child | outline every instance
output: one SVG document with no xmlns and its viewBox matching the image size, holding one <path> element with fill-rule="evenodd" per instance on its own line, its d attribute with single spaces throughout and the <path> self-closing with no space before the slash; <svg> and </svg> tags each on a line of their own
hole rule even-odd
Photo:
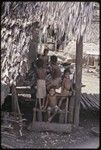
<svg viewBox="0 0 101 150">
<path fill-rule="evenodd" d="M 65 69 L 64 72 L 62 83 L 61 93 L 65 96 L 68 96 L 70 92 L 70 91 L 72 88 L 72 83 L 70 79 L 70 70 L 69 69 Z"/>
<path fill-rule="evenodd" d="M 71 91 L 69 90 L 72 90 L 72 81 L 70 79 L 70 72 L 69 68 L 67 69 L 65 69 L 64 72 L 62 81 L 61 90 L 61 96 L 62 96 L 60 100 L 59 101 L 59 105 L 58 105 L 60 108 L 63 101 L 66 97 L 71 96 Z"/>
<path fill-rule="evenodd" d="M 45 48 L 44 50 L 44 54 L 42 55 L 43 65 L 44 68 L 47 68 L 49 60 L 49 57 L 47 55 L 49 51 L 48 48 Z"/>
<path fill-rule="evenodd" d="M 47 88 L 48 89 L 52 86 L 56 86 L 54 87 L 59 88 L 61 83 L 61 71 L 58 65 L 57 64 L 57 58 L 54 54 L 52 57 L 51 55 L 51 68 L 50 72 L 52 79 L 52 80 L 48 83 Z"/>
<path fill-rule="evenodd" d="M 58 101 L 57 97 L 58 95 L 55 91 L 55 87 L 53 86 L 51 86 L 49 90 L 49 94 L 47 96 L 46 103 L 44 109 L 47 109 L 48 111 L 48 119 L 49 119 L 52 111 L 53 111 L 57 112 L 59 109 L 59 107 L 57 105 Z"/>
<path fill-rule="evenodd" d="M 38 59 L 37 62 L 37 67 L 36 71 L 37 77 L 37 90 L 36 97 L 39 101 L 39 106 L 41 110 L 42 108 L 42 107 L 44 104 L 44 100 L 46 96 L 46 83 L 45 79 L 46 75 L 46 70 L 47 69 L 43 68 L 43 60 L 42 59 Z M 42 100 L 42 104 L 41 102 Z"/>
</svg>

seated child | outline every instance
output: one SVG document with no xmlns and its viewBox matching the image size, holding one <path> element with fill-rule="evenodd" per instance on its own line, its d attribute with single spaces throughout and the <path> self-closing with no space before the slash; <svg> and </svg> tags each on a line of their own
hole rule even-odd
<svg viewBox="0 0 101 150">
<path fill-rule="evenodd" d="M 49 52 L 48 48 L 45 48 L 44 51 L 44 53 L 41 58 L 42 58 L 43 62 L 43 67 L 46 68 L 48 67 L 49 59 L 48 52 Z"/>
<path fill-rule="evenodd" d="M 64 71 L 62 83 L 61 92 L 64 96 L 68 96 L 70 92 L 70 91 L 72 88 L 72 81 L 70 79 L 70 71 L 67 69 L 64 70 Z"/>
<path fill-rule="evenodd" d="M 72 85 L 72 81 L 70 79 L 70 73 L 69 69 L 65 69 L 64 71 L 62 83 L 61 88 L 61 96 L 62 96 L 60 100 L 59 101 L 59 105 L 58 105 L 60 108 L 63 101 L 66 97 L 71 96 Z"/>
<path fill-rule="evenodd" d="M 36 71 L 37 79 L 37 90 L 36 97 L 39 101 L 39 105 L 41 109 L 42 107 L 43 105 L 44 107 L 44 102 L 46 95 L 46 83 L 45 79 L 46 75 L 46 70 L 47 69 L 43 68 L 43 63 L 42 59 L 38 59 L 37 62 L 37 67 Z"/>
<path fill-rule="evenodd" d="M 55 112 L 59 110 L 59 107 L 57 105 L 58 101 L 57 97 L 58 95 L 55 91 L 55 87 L 53 86 L 51 86 L 49 90 L 49 95 L 48 93 L 45 106 L 44 110 L 45 109 L 47 108 L 48 112 L 48 119 L 50 116 L 51 112 L 54 112 L 55 110 Z"/>
</svg>

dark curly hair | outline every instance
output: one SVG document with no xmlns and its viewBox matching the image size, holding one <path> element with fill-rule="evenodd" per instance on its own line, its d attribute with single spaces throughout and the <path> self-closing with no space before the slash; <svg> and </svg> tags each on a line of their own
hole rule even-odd
<svg viewBox="0 0 101 150">
<path fill-rule="evenodd" d="M 70 74 L 71 74 L 70 69 L 71 68 L 67 68 L 64 70 L 64 74 L 68 72 Z"/>
<path fill-rule="evenodd" d="M 48 92 L 52 89 L 54 89 L 55 91 L 56 87 L 57 86 L 51 85 L 49 89 L 48 88 Z"/>
<path fill-rule="evenodd" d="M 43 60 L 40 58 L 39 58 L 36 63 L 36 65 L 38 68 L 42 68 L 43 66 Z"/>
<path fill-rule="evenodd" d="M 57 62 L 57 56 L 53 55 L 52 55 L 50 59 L 52 61 L 50 62 L 56 64 Z"/>
<path fill-rule="evenodd" d="M 48 48 L 47 48 L 44 49 L 44 55 L 47 51 L 48 54 L 49 50 Z"/>
</svg>

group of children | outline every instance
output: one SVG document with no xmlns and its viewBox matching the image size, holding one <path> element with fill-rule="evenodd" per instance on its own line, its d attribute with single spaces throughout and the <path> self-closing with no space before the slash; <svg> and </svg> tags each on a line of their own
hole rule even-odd
<svg viewBox="0 0 101 150">
<path fill-rule="evenodd" d="M 63 76 L 61 72 L 61 71 L 57 63 L 57 57 L 54 55 L 50 57 L 50 61 L 49 63 L 49 59 L 47 55 L 48 53 L 48 49 L 45 49 L 44 52 L 45 53 L 41 56 L 40 54 L 37 60 L 36 67 L 37 65 L 36 72 L 37 79 L 36 90 L 36 94 L 37 102 L 39 103 L 39 107 L 40 109 L 44 109 L 48 111 L 48 114 L 50 117 L 50 113 L 53 111 L 55 111 L 59 110 L 62 102 L 62 99 L 60 98 L 58 103 L 58 97 L 66 97 L 70 94 L 70 90 L 72 90 L 72 81 L 70 79 L 70 73 L 69 69 L 65 69 L 64 72 Z M 55 90 L 60 88 L 61 90 L 61 92 L 59 93 L 55 92 L 57 91 Z M 47 80 L 47 77 L 50 73 L 51 78 Z"/>
</svg>

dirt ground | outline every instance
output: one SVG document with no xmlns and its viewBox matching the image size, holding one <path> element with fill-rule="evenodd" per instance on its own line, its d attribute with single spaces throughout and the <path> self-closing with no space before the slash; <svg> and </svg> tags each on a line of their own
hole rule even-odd
<svg viewBox="0 0 101 150">
<path fill-rule="evenodd" d="M 83 87 L 82 88 L 82 93 L 86 93 L 89 94 L 91 93 L 94 94 L 92 93 L 99 94 L 100 87 L 100 83 L 99 80 L 100 82 L 99 73 L 87 73 L 86 69 L 83 69 L 82 72 L 82 83 L 87 86 Z"/>
<path fill-rule="evenodd" d="M 2 135 L 1 138 L 1 142 L 5 143 L 15 148 L 37 148 L 35 149 L 42 148 L 54 148 L 58 149 L 63 148 L 74 148 L 72 149 L 79 148 L 98 148 L 99 146 L 99 136 L 94 134 L 93 133 L 91 130 L 92 127 L 97 127 L 98 130 L 99 128 L 99 112 L 97 111 L 87 111 L 81 110 L 80 113 L 80 123 L 79 128 L 73 128 L 71 133 L 69 134 L 61 134 L 49 132 L 33 132 L 26 130 L 24 130 L 24 136 L 20 139 L 16 136 L 12 138 L 8 138 Z"/>
</svg>

